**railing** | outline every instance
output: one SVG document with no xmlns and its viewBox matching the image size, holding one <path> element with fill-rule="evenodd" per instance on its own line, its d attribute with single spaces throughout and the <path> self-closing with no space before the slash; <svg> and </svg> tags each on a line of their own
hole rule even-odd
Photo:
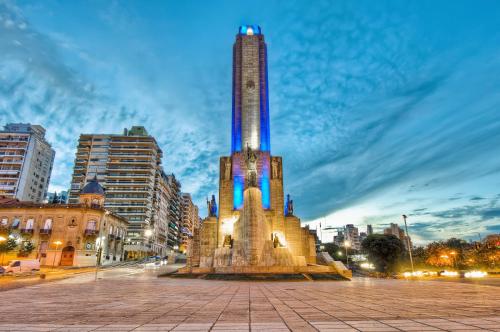
<svg viewBox="0 0 500 332">
<path fill-rule="evenodd" d="M 32 234 L 34 233 L 34 229 L 32 228 L 22 228 L 24 229 L 20 229 L 20 232 L 23 234 Z"/>
<path fill-rule="evenodd" d="M 85 229 L 84 234 L 86 236 L 93 236 L 97 235 L 98 231 L 94 229 Z"/>
<path fill-rule="evenodd" d="M 52 229 L 48 228 L 50 229 L 40 229 L 39 232 L 41 235 L 50 235 L 52 231 Z"/>
</svg>

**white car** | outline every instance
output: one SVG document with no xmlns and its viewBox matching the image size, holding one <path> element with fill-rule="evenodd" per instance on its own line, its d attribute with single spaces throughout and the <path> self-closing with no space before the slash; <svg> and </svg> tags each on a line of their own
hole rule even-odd
<svg viewBox="0 0 500 332">
<path fill-rule="evenodd" d="M 40 269 L 40 262 L 37 260 L 14 260 L 8 263 L 8 265 L 3 267 L 4 269 L 4 274 L 9 274 L 24 273 L 31 272 L 29 273 L 38 272 Z"/>
</svg>

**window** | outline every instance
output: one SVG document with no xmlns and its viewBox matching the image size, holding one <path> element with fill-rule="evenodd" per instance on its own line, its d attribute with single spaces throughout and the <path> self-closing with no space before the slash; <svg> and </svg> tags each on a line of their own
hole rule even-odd
<svg viewBox="0 0 500 332">
<path fill-rule="evenodd" d="M 97 222 L 94 220 L 89 220 L 87 223 L 87 228 L 85 229 L 90 230 L 96 230 L 96 226 Z"/>
<path fill-rule="evenodd" d="M 52 220 L 53 219 L 49 218 L 45 220 L 44 229 L 47 230 L 51 229 L 52 225 Z"/>
<path fill-rule="evenodd" d="M 33 229 L 34 223 L 34 219 L 28 219 L 26 222 L 26 229 Z"/>
<path fill-rule="evenodd" d="M 2 226 L 6 226 L 8 222 L 8 218 L 5 217 L 1 219 L 1 224 Z"/>
<path fill-rule="evenodd" d="M 113 234 L 113 228 L 111 225 L 109 228 L 109 234 Z"/>
</svg>

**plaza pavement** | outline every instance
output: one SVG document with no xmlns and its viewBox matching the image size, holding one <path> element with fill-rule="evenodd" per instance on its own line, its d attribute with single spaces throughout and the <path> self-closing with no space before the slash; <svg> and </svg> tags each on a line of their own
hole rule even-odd
<svg viewBox="0 0 500 332">
<path fill-rule="evenodd" d="M 156 278 L 155 274 L 134 268 L 101 272 L 100 279 L 95 283 L 93 274 L 83 274 L 68 279 L 0 292 L 0 331 L 290 331 L 500 331 L 500 287 L 449 282 L 388 280 L 355 278 L 352 282 L 334 281 L 306 282 L 251 282 Z"/>
</svg>

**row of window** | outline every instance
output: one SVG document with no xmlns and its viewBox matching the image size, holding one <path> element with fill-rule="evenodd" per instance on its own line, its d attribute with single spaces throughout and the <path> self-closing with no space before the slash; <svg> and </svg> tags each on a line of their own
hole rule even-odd
<svg viewBox="0 0 500 332">
<path fill-rule="evenodd" d="M 108 234 L 123 238 L 127 232 L 125 230 L 118 227 L 114 227 L 110 224 Z M 97 224 L 98 224 L 96 220 L 88 220 L 87 224 L 85 229 L 91 231 L 97 231 Z M 29 230 L 33 230 L 35 222 L 34 218 L 27 219 L 25 224 L 24 229 Z M 53 223 L 53 218 L 46 218 L 42 229 L 47 230 L 51 230 Z M 11 228 L 18 228 L 21 222 L 20 218 L 14 216 Z M 2 217 L 0 220 L 0 225 L 4 227 L 8 226 L 9 219 L 6 217 Z"/>
</svg>

